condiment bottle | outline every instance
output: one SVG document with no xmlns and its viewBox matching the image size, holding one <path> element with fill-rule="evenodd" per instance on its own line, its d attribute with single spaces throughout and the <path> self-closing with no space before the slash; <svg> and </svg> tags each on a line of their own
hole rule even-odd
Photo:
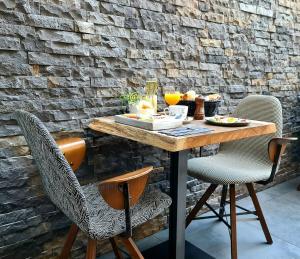
<svg viewBox="0 0 300 259">
<path fill-rule="evenodd" d="M 199 96 L 195 98 L 195 104 L 196 106 L 194 114 L 194 120 L 203 120 L 205 118 L 204 107 L 204 103 L 205 99 L 201 96 Z"/>
</svg>

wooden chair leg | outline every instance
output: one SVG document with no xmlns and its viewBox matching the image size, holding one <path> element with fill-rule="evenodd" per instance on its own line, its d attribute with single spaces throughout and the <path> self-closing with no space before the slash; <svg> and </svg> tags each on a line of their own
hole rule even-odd
<svg viewBox="0 0 300 259">
<path fill-rule="evenodd" d="M 220 204 L 219 214 L 222 218 L 224 215 L 225 209 L 225 205 L 227 193 L 228 187 L 227 185 L 223 185 L 222 192 L 222 194 Z"/>
<path fill-rule="evenodd" d="M 236 203 L 235 190 L 235 186 L 236 185 L 232 184 L 230 186 L 230 209 L 231 235 L 231 258 L 233 259 L 237 259 L 237 235 L 236 216 Z"/>
<path fill-rule="evenodd" d="M 123 238 L 122 241 L 123 242 L 131 257 L 131 258 L 136 259 L 144 259 L 143 255 L 141 253 L 135 243 L 131 237 L 127 238 Z"/>
<path fill-rule="evenodd" d="M 218 185 L 216 184 L 211 184 L 209 187 L 200 199 L 192 210 L 189 214 L 186 219 L 186 228 L 196 216 L 199 211 L 200 210 L 211 195 L 214 192 Z"/>
<path fill-rule="evenodd" d="M 93 239 L 90 239 L 89 237 L 88 242 L 88 243 L 86 255 L 86 259 L 95 259 L 96 257 L 96 245 L 97 241 Z"/>
<path fill-rule="evenodd" d="M 59 259 L 67 259 L 69 257 L 71 249 L 75 240 L 79 229 L 77 225 L 76 224 L 72 224 L 69 230 L 66 241 L 65 242 L 63 248 L 59 257 Z"/>
<path fill-rule="evenodd" d="M 118 248 L 118 247 L 114 238 L 111 238 L 109 239 L 111 244 L 116 258 L 119 259 L 123 259 L 123 255 L 122 254 Z"/>
<path fill-rule="evenodd" d="M 265 220 L 263 213 L 258 200 L 252 183 L 248 183 L 247 185 L 246 183 L 247 188 L 253 203 L 258 217 L 260 221 L 261 225 L 262 228 L 268 244 L 272 244 L 273 243 L 272 238 L 271 236 Z"/>
</svg>

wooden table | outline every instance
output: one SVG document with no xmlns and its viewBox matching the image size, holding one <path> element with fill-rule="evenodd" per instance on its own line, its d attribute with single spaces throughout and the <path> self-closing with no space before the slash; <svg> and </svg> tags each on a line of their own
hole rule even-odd
<svg viewBox="0 0 300 259">
<path fill-rule="evenodd" d="M 191 148 L 231 141 L 246 138 L 268 134 L 276 132 L 276 128 L 275 124 L 267 122 L 251 121 L 249 125 L 244 127 L 224 127 L 208 125 L 201 121 L 194 121 L 189 125 L 214 129 L 211 132 L 195 135 L 180 137 L 175 137 L 164 135 L 154 131 L 150 131 L 122 124 L 116 123 L 113 117 L 103 117 L 95 119 L 88 127 L 96 132 L 106 133 L 112 135 L 121 137 L 163 149 L 170 152 L 170 195 L 172 199 L 172 204 L 170 208 L 169 233 L 169 258 L 176 259 L 181 259 L 185 257 L 185 228 L 186 206 L 186 193 L 187 171 L 187 166 L 188 152 Z M 194 258 L 200 258 L 198 255 Z"/>
</svg>

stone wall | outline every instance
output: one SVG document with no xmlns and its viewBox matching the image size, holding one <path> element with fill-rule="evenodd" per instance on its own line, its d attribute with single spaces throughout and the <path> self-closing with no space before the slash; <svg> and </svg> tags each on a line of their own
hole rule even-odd
<svg viewBox="0 0 300 259">
<path fill-rule="evenodd" d="M 147 78 L 157 77 L 160 85 L 160 107 L 164 105 L 161 96 L 166 88 L 175 88 L 182 91 L 193 89 L 202 94 L 220 92 L 223 98 L 221 113 L 230 113 L 240 100 L 248 94 L 259 93 L 272 94 L 281 100 L 284 111 L 284 134 L 297 134 L 300 130 L 299 80 L 300 76 L 300 2 L 296 0 L 146 0 L 108 0 L 104 1 L 90 0 L 0 0 L 0 203 L 0 258 L 54 258 L 61 248 L 65 234 L 70 223 L 47 199 L 43 193 L 38 173 L 20 130 L 10 118 L 10 113 L 16 109 L 23 109 L 33 112 L 43 121 L 56 138 L 71 135 L 85 136 L 84 130 L 91 118 L 119 113 L 123 108 L 118 97 L 125 89 L 141 90 Z M 163 151 L 105 135 L 89 140 L 90 146 L 89 151 L 94 155 L 77 174 L 82 184 L 105 178 L 113 174 L 148 164 L 156 165 L 156 169 L 151 179 L 152 187 L 168 191 L 168 154 Z M 296 158 L 300 151 L 291 146 L 284 158 L 276 183 L 295 175 L 298 166 Z M 141 238 L 157 231 L 165 225 L 167 217 L 166 213 L 135 231 L 136 237 Z M 190 207 L 202 193 L 206 184 L 190 178 L 188 182 L 188 206 Z M 82 258 L 86 243 L 85 238 L 79 238 L 74 245 L 73 258 Z M 99 244 L 99 254 L 110 248 L 105 241 Z M 199 155 L 199 150 L 193 150 L 194 154 Z M 203 150 L 208 154 L 212 149 Z M 213 202 L 218 200 L 217 193 Z"/>
</svg>

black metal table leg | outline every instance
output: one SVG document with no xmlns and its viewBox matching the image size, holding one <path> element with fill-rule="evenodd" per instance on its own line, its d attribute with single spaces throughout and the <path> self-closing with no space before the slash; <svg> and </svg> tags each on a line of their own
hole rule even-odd
<svg viewBox="0 0 300 259">
<path fill-rule="evenodd" d="M 177 152 L 171 152 L 170 171 L 170 195 L 172 199 L 172 204 L 170 208 L 169 233 L 169 258 L 180 259 L 184 258 L 185 254 L 185 229 L 186 207 L 186 193 L 187 171 L 187 162 L 188 150 Z"/>
<path fill-rule="evenodd" d="M 169 231 L 169 240 L 142 252 L 145 259 L 185 259 L 183 258 L 192 259 L 214 259 L 212 257 L 197 247 L 185 240 L 185 231 L 186 209 L 187 168 L 188 150 L 175 152 L 171 152 L 170 171 L 170 195 L 172 199 L 172 204 L 170 208 Z"/>
</svg>

